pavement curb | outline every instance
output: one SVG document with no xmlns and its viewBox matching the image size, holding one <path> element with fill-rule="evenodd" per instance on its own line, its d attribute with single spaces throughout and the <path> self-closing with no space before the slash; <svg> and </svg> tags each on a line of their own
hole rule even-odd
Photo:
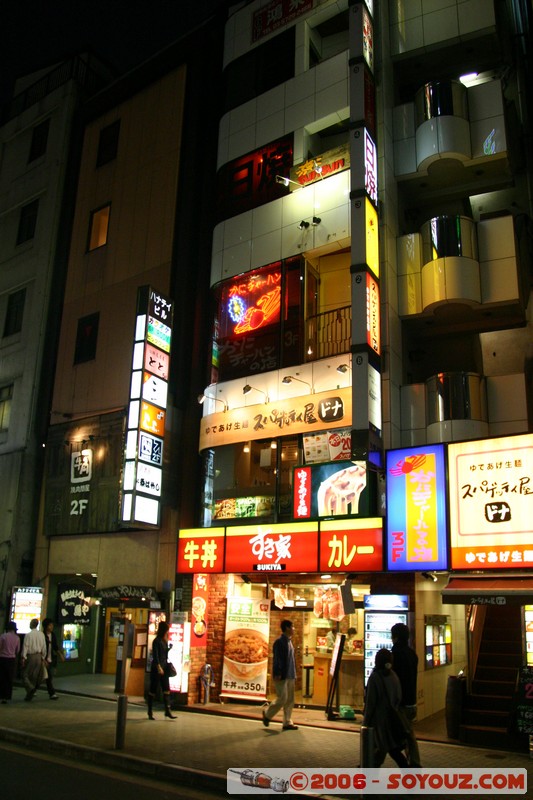
<svg viewBox="0 0 533 800">
<path fill-rule="evenodd" d="M 8 728 L 0 727 L 0 741 L 22 746 L 39 751 L 105 767 L 130 774 L 137 773 L 159 780 L 178 782 L 182 784 L 191 785 L 226 794 L 227 782 L 226 776 L 204 771 L 195 770 L 185 767 L 128 755 L 118 751 L 109 751 L 73 743 L 67 740 L 53 739 Z"/>
</svg>

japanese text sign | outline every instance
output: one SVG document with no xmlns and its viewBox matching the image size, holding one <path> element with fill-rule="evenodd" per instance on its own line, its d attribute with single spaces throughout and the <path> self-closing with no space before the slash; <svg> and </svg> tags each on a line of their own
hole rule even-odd
<svg viewBox="0 0 533 800">
<path fill-rule="evenodd" d="M 289 572 L 306 571 L 315 572 L 317 568 L 318 526 L 315 522 L 243 526 L 226 529 L 226 572 Z"/>
<path fill-rule="evenodd" d="M 183 529 L 179 531 L 177 569 L 177 573 L 196 573 L 200 571 L 208 573 L 224 573 L 224 528 L 199 528 L 197 529 Z"/>
<path fill-rule="evenodd" d="M 342 520 L 329 520 L 320 522 L 320 538 L 319 571 L 323 572 L 368 571 L 381 571 L 383 567 L 383 534 L 381 517 L 368 519 Z"/>
</svg>

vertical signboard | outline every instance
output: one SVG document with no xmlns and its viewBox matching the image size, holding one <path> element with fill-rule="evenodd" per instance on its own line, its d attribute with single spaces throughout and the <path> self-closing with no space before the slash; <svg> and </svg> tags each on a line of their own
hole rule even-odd
<svg viewBox="0 0 533 800">
<path fill-rule="evenodd" d="M 380 310 L 378 220 L 377 210 L 378 198 L 378 182 L 377 178 L 378 156 L 375 140 L 375 92 L 373 76 L 374 60 L 373 21 L 372 16 L 373 4 L 354 3 L 349 10 L 350 82 L 350 160 L 351 196 L 352 324 L 352 460 L 375 460 L 370 451 L 381 452 L 381 409 L 377 410 L 377 403 L 381 401 L 380 383 L 381 379 Z"/>
<path fill-rule="evenodd" d="M 387 452 L 386 474 L 387 510 L 387 567 L 390 571 L 447 569 L 447 550 L 446 481 L 443 445 L 437 444 Z"/>
<path fill-rule="evenodd" d="M 270 600 L 244 597 L 229 597 L 227 608 L 221 693 L 222 697 L 244 698 L 266 700 L 267 671 L 269 650 L 269 622 Z"/>
<path fill-rule="evenodd" d="M 138 294 L 131 375 L 125 451 L 122 482 L 121 521 L 122 526 L 143 524 L 152 527 L 159 527 L 161 497 L 162 493 L 163 451 L 173 319 L 173 301 L 150 287 L 139 288 Z"/>
<path fill-rule="evenodd" d="M 30 631 L 29 622 L 35 618 L 40 619 L 41 615 L 44 591 L 41 587 L 27 587 L 15 586 L 12 591 L 10 615 L 10 621 L 15 622 L 17 626 L 17 633 L 24 634 Z"/>
</svg>

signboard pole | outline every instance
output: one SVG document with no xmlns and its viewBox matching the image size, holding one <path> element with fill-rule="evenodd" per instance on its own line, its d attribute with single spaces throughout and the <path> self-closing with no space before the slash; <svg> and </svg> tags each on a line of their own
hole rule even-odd
<svg viewBox="0 0 533 800">
<path fill-rule="evenodd" d="M 331 678 L 326 706 L 326 716 L 328 720 L 335 720 L 338 716 L 338 712 L 333 712 L 333 704 L 335 698 L 335 704 L 338 709 L 338 681 L 344 646 L 344 643 L 346 638 L 345 634 L 337 634 L 335 645 L 332 654 L 330 672 Z"/>
</svg>

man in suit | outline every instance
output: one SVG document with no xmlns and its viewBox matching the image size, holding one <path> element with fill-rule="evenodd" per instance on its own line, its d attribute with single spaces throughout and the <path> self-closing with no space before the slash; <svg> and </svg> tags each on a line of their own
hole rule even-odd
<svg viewBox="0 0 533 800">
<path fill-rule="evenodd" d="M 291 639 L 294 631 L 292 622 L 284 619 L 281 623 L 281 634 L 273 644 L 273 665 L 272 672 L 276 694 L 276 698 L 262 714 L 263 726 L 268 727 L 271 720 L 278 711 L 283 707 L 283 730 L 296 730 L 298 726 L 292 722 L 292 711 L 294 704 L 294 694 L 296 671 L 294 649 Z"/>
</svg>

